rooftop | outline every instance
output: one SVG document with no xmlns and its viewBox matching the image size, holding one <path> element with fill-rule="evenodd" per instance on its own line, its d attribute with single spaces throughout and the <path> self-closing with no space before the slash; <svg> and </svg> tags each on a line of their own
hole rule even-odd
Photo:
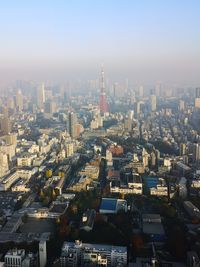
<svg viewBox="0 0 200 267">
<path fill-rule="evenodd" d="M 107 198 L 102 198 L 100 209 L 100 212 L 108 212 L 115 213 L 120 210 L 125 210 L 126 212 L 126 208 L 127 204 L 126 200 L 121 199 Z"/>
<path fill-rule="evenodd" d="M 106 198 L 102 198 L 100 209 L 103 210 L 110 210 L 114 211 L 116 210 L 117 200 L 118 199 Z"/>
</svg>

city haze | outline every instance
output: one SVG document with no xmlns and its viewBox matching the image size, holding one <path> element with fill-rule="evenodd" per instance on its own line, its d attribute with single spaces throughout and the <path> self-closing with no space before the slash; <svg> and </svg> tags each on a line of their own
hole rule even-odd
<svg viewBox="0 0 200 267">
<path fill-rule="evenodd" d="M 18 79 L 57 82 L 61 82 L 77 78 L 83 80 L 97 78 L 101 62 L 105 64 L 107 75 L 112 79 L 123 79 L 128 78 L 133 81 L 145 84 L 160 81 L 179 84 L 183 86 L 197 86 L 200 82 L 199 74 L 200 66 L 200 38 L 199 33 L 200 17 L 199 13 L 200 7 L 199 1 L 146 1 L 104 1 L 60 1 L 25 1 L 7 1 L 1 3 L 0 18 L 1 45 L 0 52 L 0 68 L 1 76 L 0 80 L 2 84 Z"/>
</svg>

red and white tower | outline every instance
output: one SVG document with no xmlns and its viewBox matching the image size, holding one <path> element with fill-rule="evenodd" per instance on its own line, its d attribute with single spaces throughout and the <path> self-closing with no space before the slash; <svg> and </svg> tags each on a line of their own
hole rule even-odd
<svg viewBox="0 0 200 267">
<path fill-rule="evenodd" d="M 104 113 L 108 112 L 108 105 L 106 97 L 105 89 L 104 76 L 104 71 L 102 66 L 101 75 L 101 84 L 100 95 L 99 104 L 100 110 L 103 114 Z"/>
</svg>

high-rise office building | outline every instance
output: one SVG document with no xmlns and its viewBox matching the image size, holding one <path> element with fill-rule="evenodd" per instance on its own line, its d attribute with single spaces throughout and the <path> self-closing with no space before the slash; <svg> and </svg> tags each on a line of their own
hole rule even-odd
<svg viewBox="0 0 200 267">
<path fill-rule="evenodd" d="M 185 107 L 185 103 L 184 100 L 180 100 L 179 103 L 179 109 L 180 111 L 184 111 Z"/>
<path fill-rule="evenodd" d="M 199 87 L 197 88 L 196 89 L 196 98 L 200 98 L 200 87 Z"/>
<path fill-rule="evenodd" d="M 37 96 L 36 94 L 37 100 L 36 98 L 37 102 L 37 105 L 39 109 L 43 109 L 45 101 L 45 88 L 43 83 L 41 86 L 38 86 L 37 91 Z"/>
<path fill-rule="evenodd" d="M 56 102 L 49 100 L 45 103 L 45 113 L 52 114 L 56 112 Z"/>
<path fill-rule="evenodd" d="M 138 92 L 139 90 L 138 94 L 139 92 L 139 97 L 143 97 L 144 95 L 144 87 L 142 85 L 140 86 Z"/>
<path fill-rule="evenodd" d="M 132 129 L 132 119 L 128 118 L 124 120 L 124 127 L 127 131 L 131 131 Z"/>
<path fill-rule="evenodd" d="M 76 113 L 72 112 L 70 112 L 69 115 L 69 133 L 72 139 L 75 139 L 77 136 L 76 128 L 77 122 L 77 117 Z"/>
<path fill-rule="evenodd" d="M 16 105 L 17 111 L 22 111 L 23 109 L 23 96 L 20 89 L 19 91 L 18 89 L 16 96 Z"/>
<path fill-rule="evenodd" d="M 9 97 L 7 101 L 7 105 L 9 109 L 14 109 L 15 107 L 14 98 L 13 97 Z"/>
<path fill-rule="evenodd" d="M 3 106 L 2 109 L 2 114 L 5 116 L 3 117 L 8 117 L 9 115 L 8 107 L 7 106 Z"/>
<path fill-rule="evenodd" d="M 161 93 L 161 83 L 159 82 L 158 81 L 155 87 L 155 95 L 159 97 Z"/>
<path fill-rule="evenodd" d="M 135 113 L 137 118 L 138 118 L 141 112 L 141 101 L 137 101 L 139 102 L 135 102 L 134 107 L 134 115 Z"/>
<path fill-rule="evenodd" d="M 187 147 L 185 143 L 181 143 L 180 146 L 179 151 L 181 152 L 179 153 L 181 157 L 182 156 L 186 155 L 187 150 L 186 152 Z"/>
<path fill-rule="evenodd" d="M 195 98 L 195 108 L 200 109 L 200 97 L 196 97 L 198 98 Z"/>
<path fill-rule="evenodd" d="M 151 95 L 151 104 L 150 102 L 151 106 L 151 111 L 156 111 L 157 107 L 157 99 L 156 95 Z"/>
<path fill-rule="evenodd" d="M 12 128 L 10 118 L 6 116 L 2 118 L 1 118 L 0 122 L 0 126 L 1 132 L 5 135 L 9 134 L 10 133 Z"/>
<path fill-rule="evenodd" d="M 200 144 L 196 143 L 194 143 L 192 147 L 193 161 L 196 162 L 200 160 Z"/>
<path fill-rule="evenodd" d="M 71 157 L 69 156 L 73 155 L 74 151 L 74 147 L 73 143 L 67 143 L 66 146 L 66 157 Z"/>
<path fill-rule="evenodd" d="M 128 113 L 128 118 L 132 120 L 134 119 L 134 110 L 129 110 Z"/>
<path fill-rule="evenodd" d="M 76 131 L 77 139 L 84 130 L 84 128 L 82 124 L 78 123 L 76 125 Z"/>
<path fill-rule="evenodd" d="M 16 147 L 17 141 L 17 135 L 15 133 L 11 133 L 7 135 L 6 134 L 5 141 L 6 139 L 6 144 L 9 145 L 15 145 Z"/>
<path fill-rule="evenodd" d="M 117 94 L 117 85 L 116 81 L 113 85 L 113 97 L 115 98 Z"/>
<path fill-rule="evenodd" d="M 196 88 L 195 97 L 195 108 L 200 109 L 200 88 Z"/>
</svg>

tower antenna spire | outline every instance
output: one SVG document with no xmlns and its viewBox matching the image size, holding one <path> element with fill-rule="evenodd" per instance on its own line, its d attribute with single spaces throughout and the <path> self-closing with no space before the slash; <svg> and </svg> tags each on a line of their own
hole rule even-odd
<svg viewBox="0 0 200 267">
<path fill-rule="evenodd" d="M 102 63 L 101 70 L 101 81 L 100 98 L 99 102 L 100 110 L 103 114 L 104 113 L 108 112 L 108 106 L 106 98 L 105 85 L 104 70 L 103 65 Z"/>
</svg>

